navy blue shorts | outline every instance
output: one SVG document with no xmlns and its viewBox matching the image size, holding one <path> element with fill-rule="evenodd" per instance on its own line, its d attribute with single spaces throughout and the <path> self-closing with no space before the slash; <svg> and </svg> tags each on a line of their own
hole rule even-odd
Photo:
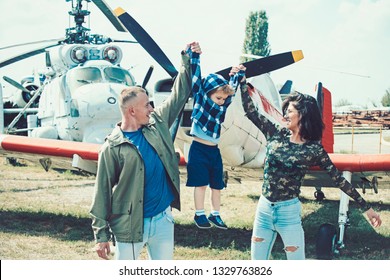
<svg viewBox="0 0 390 280">
<path fill-rule="evenodd" d="M 211 146 L 200 143 L 196 141 L 193 141 L 190 147 L 188 158 L 187 169 L 187 181 L 186 185 L 190 187 L 194 187 L 205 186 L 209 185 L 211 189 L 216 189 L 220 190 L 225 187 L 223 179 L 223 169 L 222 158 L 218 146 Z"/>
</svg>

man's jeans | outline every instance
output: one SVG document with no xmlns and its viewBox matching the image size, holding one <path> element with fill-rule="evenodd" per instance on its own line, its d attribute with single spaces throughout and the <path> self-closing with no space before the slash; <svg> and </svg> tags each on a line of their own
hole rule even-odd
<svg viewBox="0 0 390 280">
<path fill-rule="evenodd" d="M 174 221 L 170 205 L 166 210 L 152 217 L 144 218 L 144 227 L 143 242 L 135 243 L 128 243 L 116 242 L 116 260 L 134 260 L 138 258 L 145 244 L 146 245 L 149 257 L 152 260 L 173 260 L 174 234 Z"/>
</svg>

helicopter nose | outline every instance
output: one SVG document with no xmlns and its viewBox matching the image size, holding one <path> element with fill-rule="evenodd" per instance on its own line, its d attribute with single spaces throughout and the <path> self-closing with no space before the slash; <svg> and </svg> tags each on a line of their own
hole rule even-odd
<svg viewBox="0 0 390 280">
<path fill-rule="evenodd" d="M 72 94 L 73 99 L 77 100 L 79 107 L 80 113 L 80 117 L 92 118 L 96 120 L 98 119 L 107 122 L 107 121 L 114 122 L 114 118 L 116 121 L 120 116 L 120 111 L 118 107 L 118 98 L 122 89 L 123 89 L 123 85 L 96 84 L 91 84 L 79 88 L 74 92 Z"/>
</svg>

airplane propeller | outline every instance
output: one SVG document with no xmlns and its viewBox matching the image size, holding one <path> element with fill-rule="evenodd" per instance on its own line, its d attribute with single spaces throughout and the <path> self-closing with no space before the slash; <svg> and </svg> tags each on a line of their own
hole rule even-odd
<svg viewBox="0 0 390 280">
<path fill-rule="evenodd" d="M 118 31 L 122 32 L 126 32 L 126 30 L 124 26 L 122 24 L 115 16 L 113 12 L 110 7 L 106 4 L 104 0 L 92 0 L 92 1 L 103 13 L 109 20 L 114 26 Z"/>
<path fill-rule="evenodd" d="M 45 56 L 45 61 L 46 67 L 52 67 L 52 64 L 50 56 L 50 52 L 48 51 L 46 51 Z"/>
<path fill-rule="evenodd" d="M 163 68 L 172 78 L 176 76 L 178 72 L 172 63 L 157 44 L 135 19 L 129 15 L 126 11 L 119 7 L 113 11 L 118 18 L 126 28 L 129 32 L 138 42 Z"/>
<path fill-rule="evenodd" d="M 32 91 L 26 88 L 22 85 L 14 80 L 6 76 L 3 76 L 3 79 L 9 83 L 23 92 L 31 93 Z"/>
<path fill-rule="evenodd" d="M 287 52 L 274 55 L 266 57 L 260 58 L 248 62 L 242 63 L 246 68 L 246 77 L 248 78 L 256 76 L 270 72 L 284 67 L 303 59 L 303 53 L 300 49 L 295 51 Z M 225 79 L 229 79 L 229 74 L 231 67 L 219 71 L 216 73 L 222 75 Z"/>
<path fill-rule="evenodd" d="M 143 82 L 142 84 L 142 88 L 144 88 L 144 90 L 146 86 L 149 81 L 151 76 L 154 69 L 153 65 L 151 65 L 148 70 L 148 72 L 147 72 Z"/>
</svg>

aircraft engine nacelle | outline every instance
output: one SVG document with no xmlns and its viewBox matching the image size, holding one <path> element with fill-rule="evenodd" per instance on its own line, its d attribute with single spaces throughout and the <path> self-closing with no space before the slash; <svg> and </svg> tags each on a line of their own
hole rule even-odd
<svg viewBox="0 0 390 280">
<path fill-rule="evenodd" d="M 25 89 L 26 87 L 26 91 L 18 90 L 15 92 L 9 100 L 14 108 L 23 108 L 30 100 L 33 96 L 35 91 L 41 86 L 37 84 L 29 79 L 25 78 L 27 79 L 23 79 L 21 84 Z M 37 107 L 38 101 L 39 103 L 39 98 L 37 98 L 34 102 L 31 107 Z"/>
<path fill-rule="evenodd" d="M 66 70 L 75 67 L 88 61 L 97 60 L 105 60 L 115 65 L 120 63 L 123 57 L 122 49 L 118 46 L 113 44 L 97 45 L 93 45 L 77 44 L 75 45 L 62 45 L 58 48 L 50 53 L 54 68 L 58 71 Z"/>
</svg>

